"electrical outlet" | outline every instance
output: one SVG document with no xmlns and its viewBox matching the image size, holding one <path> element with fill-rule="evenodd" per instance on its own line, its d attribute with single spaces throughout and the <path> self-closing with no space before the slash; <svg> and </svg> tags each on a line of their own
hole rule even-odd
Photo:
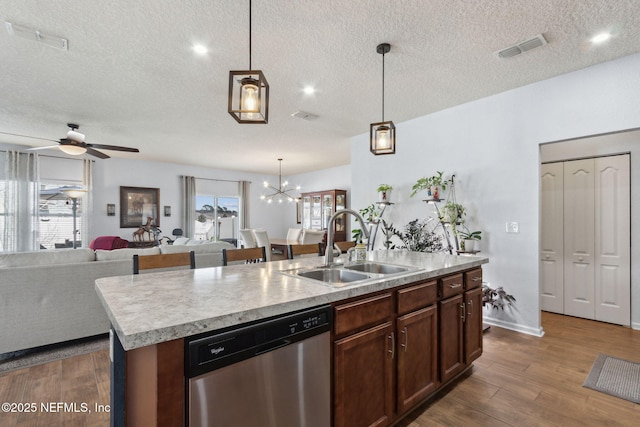
<svg viewBox="0 0 640 427">
<path fill-rule="evenodd" d="M 506 223 L 506 232 L 509 233 L 519 233 L 519 222 L 509 221 Z"/>
</svg>

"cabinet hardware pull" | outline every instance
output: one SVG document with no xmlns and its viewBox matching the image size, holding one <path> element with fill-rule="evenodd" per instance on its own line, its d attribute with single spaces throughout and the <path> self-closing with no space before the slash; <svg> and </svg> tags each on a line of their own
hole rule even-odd
<svg viewBox="0 0 640 427">
<path fill-rule="evenodd" d="M 448 286 L 452 289 L 458 288 L 463 286 L 462 285 L 462 284 L 449 284 Z"/>
<path fill-rule="evenodd" d="M 400 333 L 404 334 L 404 343 L 400 345 L 402 346 L 405 352 L 407 351 L 408 341 L 408 334 L 407 329 L 405 326 Z"/>
<path fill-rule="evenodd" d="M 482 279 L 482 277 L 481 277 L 475 276 L 477 277 L 473 277 L 472 280 L 475 282 L 481 281 Z"/>
<path fill-rule="evenodd" d="M 468 314 L 468 318 L 470 318 L 471 320 L 473 313 L 473 300 L 470 300 L 468 303 L 469 307 Z"/>
<path fill-rule="evenodd" d="M 463 303 L 460 304 L 461 312 L 461 317 L 463 322 L 467 321 L 466 320 L 466 315 L 465 304 Z"/>
<path fill-rule="evenodd" d="M 394 358 L 395 342 L 394 333 L 392 332 L 388 337 L 391 341 L 391 347 L 388 351 L 390 354 L 392 359 Z"/>
</svg>

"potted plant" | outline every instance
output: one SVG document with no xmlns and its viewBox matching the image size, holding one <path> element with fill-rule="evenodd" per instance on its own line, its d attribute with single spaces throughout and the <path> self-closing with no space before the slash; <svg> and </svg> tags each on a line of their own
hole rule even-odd
<svg viewBox="0 0 640 427">
<path fill-rule="evenodd" d="M 359 210 L 359 212 L 367 223 L 374 224 L 378 223 L 381 211 L 381 209 L 374 203 L 373 203 L 365 208 Z M 352 229 L 352 237 L 356 243 L 362 242 L 363 233 L 361 228 L 356 229 Z M 365 228 L 366 224 L 363 224 L 361 226 Z M 355 222 L 359 222 L 357 218 Z"/>
<path fill-rule="evenodd" d="M 383 202 L 387 203 L 391 201 L 390 200 L 391 192 L 393 188 L 391 185 L 385 184 L 380 184 L 377 189 L 377 190 L 379 194 L 379 202 Z"/>
<path fill-rule="evenodd" d="M 483 307 L 490 306 L 494 309 L 499 309 L 504 310 L 505 306 L 509 306 L 516 302 L 516 300 L 514 296 L 506 292 L 503 287 L 499 287 L 494 289 L 487 285 L 483 284 L 482 289 L 483 299 L 482 303 Z"/>
<path fill-rule="evenodd" d="M 443 179 L 443 171 L 437 171 L 437 174 L 429 177 L 425 177 L 419 178 L 416 182 L 412 187 L 412 192 L 410 196 L 412 197 L 420 191 L 426 189 L 428 198 L 436 199 L 440 199 L 440 190 L 445 191 L 448 185 L 451 181 L 447 179 Z"/>
<path fill-rule="evenodd" d="M 459 231 L 458 235 L 461 240 L 461 250 L 468 252 L 472 252 L 479 249 L 476 246 L 476 241 L 481 240 L 481 231 L 469 231 L 465 226 L 465 231 Z"/>
</svg>

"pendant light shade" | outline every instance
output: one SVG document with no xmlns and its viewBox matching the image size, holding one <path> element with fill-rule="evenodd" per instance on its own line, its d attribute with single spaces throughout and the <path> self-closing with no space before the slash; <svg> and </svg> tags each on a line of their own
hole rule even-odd
<svg viewBox="0 0 640 427">
<path fill-rule="evenodd" d="M 255 123 L 264 124 L 268 123 L 269 85 L 264 75 L 261 70 L 251 70 L 251 0 L 249 0 L 249 70 L 237 71 L 230 71 L 229 78 L 228 111 L 237 122 L 242 124 L 249 123 Z"/>
<path fill-rule="evenodd" d="M 392 121 L 384 121 L 384 55 L 390 51 L 390 44 L 384 43 L 377 46 L 376 52 L 382 55 L 383 59 L 382 64 L 382 121 L 377 123 L 370 124 L 370 150 L 374 155 L 393 154 L 395 153 L 396 140 L 396 128 Z"/>
</svg>

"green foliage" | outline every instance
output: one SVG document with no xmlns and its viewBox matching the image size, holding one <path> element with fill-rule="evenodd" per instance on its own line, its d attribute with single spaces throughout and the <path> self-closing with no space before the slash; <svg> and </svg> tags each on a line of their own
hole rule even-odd
<svg viewBox="0 0 640 427">
<path fill-rule="evenodd" d="M 398 230 L 394 228 L 392 224 L 387 223 L 383 218 L 382 221 L 382 232 L 385 238 L 383 244 L 386 249 L 395 249 L 395 244 L 391 240 L 394 235 L 397 236 L 400 234 Z"/>
<path fill-rule="evenodd" d="M 393 188 L 391 185 L 387 184 L 380 184 L 377 189 L 378 193 L 379 192 L 391 191 Z"/>
<path fill-rule="evenodd" d="M 429 189 L 430 187 L 437 186 L 443 191 L 445 191 L 448 185 L 452 184 L 452 179 L 443 179 L 443 171 L 437 171 L 437 174 L 429 177 L 423 177 L 418 179 L 416 183 L 412 187 L 412 192 L 410 196 L 411 198 L 420 191 L 423 190 Z"/>
<path fill-rule="evenodd" d="M 506 306 L 510 306 L 517 301 L 514 296 L 506 292 L 503 287 L 499 287 L 494 289 L 486 285 L 482 286 L 483 299 L 482 303 L 483 307 L 488 305 L 493 307 L 493 309 L 499 309 L 504 310 Z"/>
<path fill-rule="evenodd" d="M 403 232 L 396 231 L 396 234 L 402 242 L 402 248 L 412 251 L 433 253 L 442 251 L 444 249 L 441 236 L 440 236 L 434 232 L 432 227 L 429 225 L 430 219 L 420 222 L 417 218 L 406 225 Z"/>
<path fill-rule="evenodd" d="M 468 240 L 466 239 L 475 240 L 481 240 L 481 231 L 470 231 L 465 227 L 466 231 L 459 231 L 458 236 L 462 239 Z"/>
</svg>

